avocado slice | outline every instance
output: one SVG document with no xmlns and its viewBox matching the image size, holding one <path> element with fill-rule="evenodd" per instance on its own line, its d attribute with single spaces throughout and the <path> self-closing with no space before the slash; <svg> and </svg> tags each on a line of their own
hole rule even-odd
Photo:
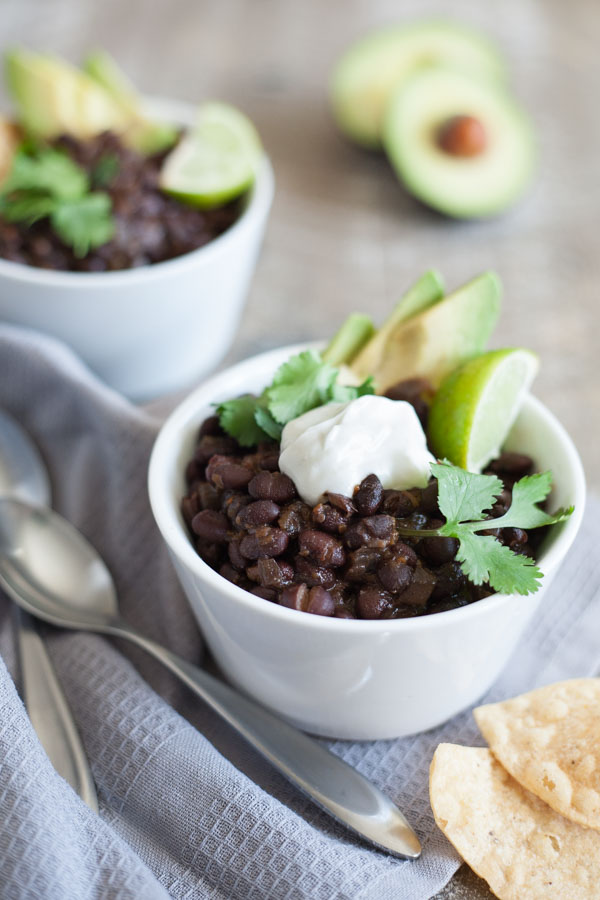
<svg viewBox="0 0 600 900">
<path fill-rule="evenodd" d="M 375 334 L 375 329 L 371 317 L 365 314 L 352 313 L 347 318 L 321 354 L 322 359 L 334 366 L 349 365 L 363 347 Z"/>
<path fill-rule="evenodd" d="M 506 79 L 505 66 L 495 47 L 481 34 L 455 22 L 439 20 L 426 20 L 404 25 L 390 26 L 371 33 L 352 44 L 340 58 L 333 70 L 330 86 L 330 96 L 334 117 L 341 131 L 353 141 L 368 148 L 380 148 L 385 109 L 393 90 L 417 69 L 425 64 L 440 63 L 456 67 L 480 78 L 503 84 Z"/>
<path fill-rule="evenodd" d="M 400 324 L 428 308 L 443 298 L 444 288 L 442 277 L 436 270 L 429 270 L 405 293 L 397 304 L 389 317 L 381 327 L 362 348 L 352 363 L 353 370 L 361 377 L 366 377 L 378 367 L 382 358 L 389 337 Z"/>
<path fill-rule="evenodd" d="M 458 218 L 485 217 L 501 212 L 515 201 L 530 181 L 535 165 L 535 144 L 531 126 L 526 115 L 504 90 L 484 80 L 477 80 L 456 70 L 437 66 L 420 70 L 395 91 L 389 103 L 384 124 L 384 146 L 394 169 L 409 191 L 426 204 L 450 216 Z"/>
<path fill-rule="evenodd" d="M 123 131 L 127 123 L 127 116 L 105 91 L 92 79 L 68 63 L 48 55 L 36 54 L 20 49 L 14 49 L 6 54 L 5 61 L 7 83 L 19 110 L 19 119 L 26 131 L 38 137 L 51 138 L 66 133 L 82 139 L 88 138 L 105 130 Z"/>
<path fill-rule="evenodd" d="M 166 150 L 175 144 L 178 136 L 178 128 L 168 123 L 149 121 L 143 113 L 141 100 L 135 88 L 113 58 L 106 52 L 98 50 L 88 55 L 83 64 L 84 72 L 101 85 L 121 108 L 130 121 L 124 136 L 127 143 L 132 147 L 145 154 L 157 153 Z"/>
<path fill-rule="evenodd" d="M 430 381 L 433 387 L 438 387 L 445 376 L 459 365 L 483 352 L 495 325 L 500 311 L 501 284 L 494 272 L 486 272 L 422 311 L 397 324 L 387 332 L 377 358 L 368 358 L 366 353 L 360 354 L 351 367 L 360 379 L 371 373 L 374 377 L 379 393 L 383 393 L 392 385 L 407 378 L 422 377 Z"/>
</svg>

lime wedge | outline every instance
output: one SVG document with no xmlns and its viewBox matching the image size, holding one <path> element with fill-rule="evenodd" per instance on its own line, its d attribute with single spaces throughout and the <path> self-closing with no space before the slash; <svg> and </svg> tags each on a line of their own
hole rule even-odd
<svg viewBox="0 0 600 900">
<path fill-rule="evenodd" d="M 195 127 L 185 136 L 165 160 L 160 176 L 160 185 L 163 190 L 196 207 L 207 209 L 220 205 L 238 196 L 252 185 L 263 153 L 261 141 L 251 121 L 242 113 L 232 106 L 217 102 L 209 102 L 200 107 Z"/>
<path fill-rule="evenodd" d="M 447 376 L 435 395 L 429 416 L 428 433 L 430 446 L 437 457 L 473 472 L 480 472 L 490 460 L 497 456 L 519 411 L 523 399 L 538 371 L 538 357 L 531 351 L 519 348 L 490 351 L 467 362 Z"/>
</svg>

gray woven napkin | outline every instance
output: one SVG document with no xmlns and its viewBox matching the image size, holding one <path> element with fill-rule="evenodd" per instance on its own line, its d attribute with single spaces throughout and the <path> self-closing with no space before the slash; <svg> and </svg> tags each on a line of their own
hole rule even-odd
<svg viewBox="0 0 600 900">
<path fill-rule="evenodd" d="M 0 596 L 0 897 L 82 900 L 89 898 L 223 898 L 307 900 L 425 900 L 441 889 L 459 865 L 458 857 L 433 824 L 428 799 L 428 766 L 438 742 L 482 743 L 469 712 L 437 729 L 408 739 L 367 743 L 333 742 L 332 750 L 371 778 L 401 806 L 421 836 L 425 851 L 417 863 L 402 862 L 361 844 L 305 799 L 157 663 L 133 647 L 89 635 L 47 630 L 47 644 L 78 724 L 99 793 L 100 816 L 93 814 L 52 768 L 33 731 L 15 686 L 18 676 L 9 602 Z M 116 580 L 122 611 L 130 622 L 192 661 L 201 658 L 201 640 L 151 517 L 145 483 L 148 454 L 161 421 L 148 410 L 139 410 L 96 381 L 65 347 L 49 339 L 3 325 L 0 329 L 0 404 L 21 422 L 40 448 L 51 474 L 55 507 L 79 527 L 103 555 Z M 557 679 L 600 672 L 600 561 L 591 524 L 600 518 L 598 502 L 591 500 L 581 534 L 536 619 L 488 699 L 502 698 Z"/>
</svg>

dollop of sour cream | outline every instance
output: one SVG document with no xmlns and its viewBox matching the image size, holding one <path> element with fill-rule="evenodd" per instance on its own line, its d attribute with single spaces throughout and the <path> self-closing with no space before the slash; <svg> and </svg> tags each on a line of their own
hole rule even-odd
<svg viewBox="0 0 600 900">
<path fill-rule="evenodd" d="M 346 403 L 330 403 L 312 410 L 289 422 L 283 429 L 279 462 L 280 469 L 293 480 L 302 499 L 310 505 L 316 504 L 326 491 L 352 496 L 354 488 L 371 472 L 378 476 L 384 488 L 403 489 L 426 486 L 431 475 L 430 463 L 436 461 L 427 448 L 425 435 L 415 410 L 409 403 L 372 395 L 366 395 Z"/>
</svg>

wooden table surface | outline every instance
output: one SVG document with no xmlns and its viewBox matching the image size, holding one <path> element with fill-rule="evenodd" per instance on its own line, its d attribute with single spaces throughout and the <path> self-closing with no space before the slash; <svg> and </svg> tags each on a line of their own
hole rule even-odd
<svg viewBox="0 0 600 900">
<path fill-rule="evenodd" d="M 534 391 L 562 420 L 581 451 L 590 487 L 600 489 L 596 447 L 600 438 L 599 404 L 599 333 L 600 118 L 596 96 L 600 77 L 600 18 L 596 0 L 504 0 L 500 3 L 375 0 L 147 0 L 6 0 L 1 6 L 3 47 L 17 43 L 60 53 L 75 61 L 90 47 L 101 46 L 113 53 L 143 92 L 195 101 L 216 97 L 236 103 L 255 120 L 274 165 L 277 183 L 275 204 L 240 330 L 228 361 L 284 343 L 330 335 L 348 312 L 361 309 L 381 321 L 405 287 L 427 268 L 436 266 L 453 287 L 488 268 L 497 270 L 505 286 L 502 317 L 493 341 L 494 346 L 526 345 L 539 353 L 542 367 Z M 402 191 L 384 158 L 357 150 L 337 135 L 328 110 L 326 87 L 331 64 L 348 42 L 372 26 L 441 12 L 479 27 L 495 38 L 508 59 L 514 91 L 534 118 L 540 155 L 537 179 L 525 200 L 501 218 L 483 222 L 453 222 L 424 209 Z M 484 884 L 464 867 L 440 897 L 470 900 L 491 896 Z"/>
</svg>

